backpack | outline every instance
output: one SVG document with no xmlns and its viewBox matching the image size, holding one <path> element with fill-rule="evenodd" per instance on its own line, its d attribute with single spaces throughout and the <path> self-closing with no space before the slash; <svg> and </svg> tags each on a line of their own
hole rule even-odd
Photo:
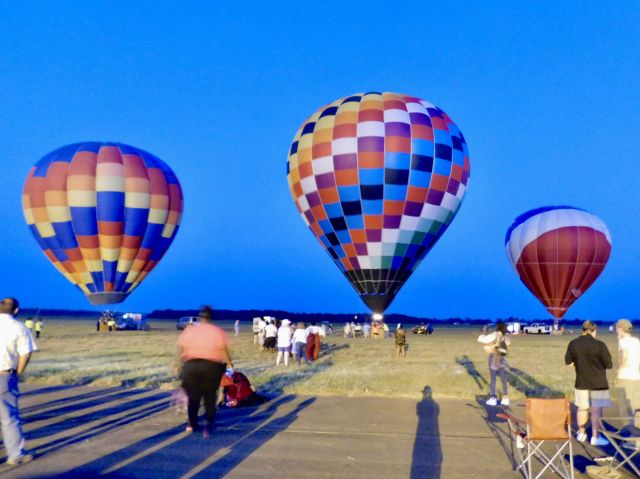
<svg viewBox="0 0 640 479">
<path fill-rule="evenodd" d="M 499 334 L 497 339 L 495 348 L 497 352 L 500 356 L 506 356 L 508 353 L 508 347 L 505 336 L 503 334 Z"/>
</svg>

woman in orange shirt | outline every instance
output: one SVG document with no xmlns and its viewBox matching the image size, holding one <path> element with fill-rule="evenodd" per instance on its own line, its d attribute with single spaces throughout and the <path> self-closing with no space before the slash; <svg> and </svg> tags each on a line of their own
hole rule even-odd
<svg viewBox="0 0 640 479">
<path fill-rule="evenodd" d="M 206 426 L 203 432 L 204 437 L 209 437 L 215 420 L 217 393 L 221 379 L 227 367 L 232 368 L 233 364 L 228 349 L 227 335 L 221 328 L 212 324 L 212 308 L 204 305 L 199 312 L 199 323 L 188 326 L 180 335 L 177 342 L 181 359 L 184 363 L 181 374 L 182 386 L 188 397 L 188 423 L 187 432 L 199 431 L 198 414 L 201 401 L 204 399 L 206 418 Z"/>
</svg>

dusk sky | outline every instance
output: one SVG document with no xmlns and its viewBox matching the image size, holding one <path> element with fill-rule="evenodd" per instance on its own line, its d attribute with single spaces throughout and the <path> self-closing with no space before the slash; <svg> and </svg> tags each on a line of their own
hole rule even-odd
<svg viewBox="0 0 640 479">
<path fill-rule="evenodd" d="M 367 308 L 301 220 L 287 187 L 286 164 L 289 146 L 300 124 L 322 105 L 358 92 L 387 91 L 413 95 L 440 106 L 462 130 L 470 151 L 471 179 L 465 201 L 449 228 L 403 288 L 387 312 L 443 318 L 457 316 L 546 318 L 549 314 L 520 281 L 505 256 L 504 234 L 517 215 L 541 205 L 566 204 L 586 209 L 604 220 L 611 233 L 613 248 L 608 265 L 589 291 L 572 307 L 566 317 L 605 319 L 640 317 L 638 304 L 640 140 L 640 3 L 593 2 L 579 5 L 574 2 L 481 2 L 451 5 L 446 2 L 183 2 L 107 2 L 5 2 L 0 5 L 0 163 L 4 172 L 0 198 L 4 230 L 0 238 L 0 296 L 17 296 L 25 306 L 92 309 L 80 291 L 65 280 L 45 259 L 25 224 L 20 203 L 23 183 L 31 166 L 45 154 L 65 144 L 91 140 L 129 143 L 157 155 L 173 168 L 184 189 L 185 211 L 178 237 L 160 264 L 117 311 L 148 311 L 158 308 L 185 308 L 207 303 L 227 309 L 274 308 L 298 312 L 360 312 Z"/>
</svg>

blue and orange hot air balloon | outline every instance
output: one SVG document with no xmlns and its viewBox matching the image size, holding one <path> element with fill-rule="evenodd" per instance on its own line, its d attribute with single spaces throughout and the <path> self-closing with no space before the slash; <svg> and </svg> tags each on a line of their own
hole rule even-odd
<svg viewBox="0 0 640 479">
<path fill-rule="evenodd" d="M 68 145 L 51 152 L 38 161 L 29 173 L 24 186 L 22 202 L 25 219 L 38 244 L 57 269 L 86 295 L 92 305 L 121 303 L 154 268 L 163 256 L 176 236 L 183 210 L 183 194 L 177 177 L 167 164 L 148 152 L 125 144 L 105 142 L 86 142 Z"/>
<path fill-rule="evenodd" d="M 287 167 L 288 182 L 291 193 L 302 218 L 368 307 L 376 313 L 382 313 L 392 301 L 402 286 L 445 231 L 458 211 L 467 188 L 470 170 L 469 155 L 463 135 L 446 113 L 430 103 L 415 97 L 391 93 L 364 93 L 342 98 L 318 110 L 302 124 L 291 145 Z"/>
<path fill-rule="evenodd" d="M 505 240 L 507 257 L 525 285 L 556 319 L 562 319 L 569 308 L 590 287 L 603 271 L 611 252 L 611 236 L 607 227 L 601 219 L 587 211 L 569 206 L 548 206 L 531 210 L 519 216 L 508 229 Z"/>
</svg>

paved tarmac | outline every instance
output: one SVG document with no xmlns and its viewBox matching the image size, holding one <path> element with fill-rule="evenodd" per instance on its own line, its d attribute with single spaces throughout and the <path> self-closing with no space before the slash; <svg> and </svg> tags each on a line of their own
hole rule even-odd
<svg viewBox="0 0 640 479">
<path fill-rule="evenodd" d="M 433 400 L 427 387 L 423 399 L 318 397 L 283 395 L 255 408 L 219 411 L 216 429 L 211 439 L 185 432 L 184 415 L 170 405 L 170 393 L 156 389 L 144 390 L 121 387 L 103 388 L 80 386 L 24 386 L 21 402 L 28 447 L 38 456 L 34 462 L 12 469 L 0 465 L 1 478 L 196 478 L 396 478 L 521 478 L 512 470 L 510 444 L 505 422 L 495 417 L 498 408 L 486 408 L 483 401 Z M 582 468 L 594 456 L 603 452 L 580 446 L 575 450 Z M 522 415 L 522 406 L 515 405 L 510 409 L 517 415 Z M 0 460 L 4 460 L 4 449 L 0 449 Z"/>
</svg>

